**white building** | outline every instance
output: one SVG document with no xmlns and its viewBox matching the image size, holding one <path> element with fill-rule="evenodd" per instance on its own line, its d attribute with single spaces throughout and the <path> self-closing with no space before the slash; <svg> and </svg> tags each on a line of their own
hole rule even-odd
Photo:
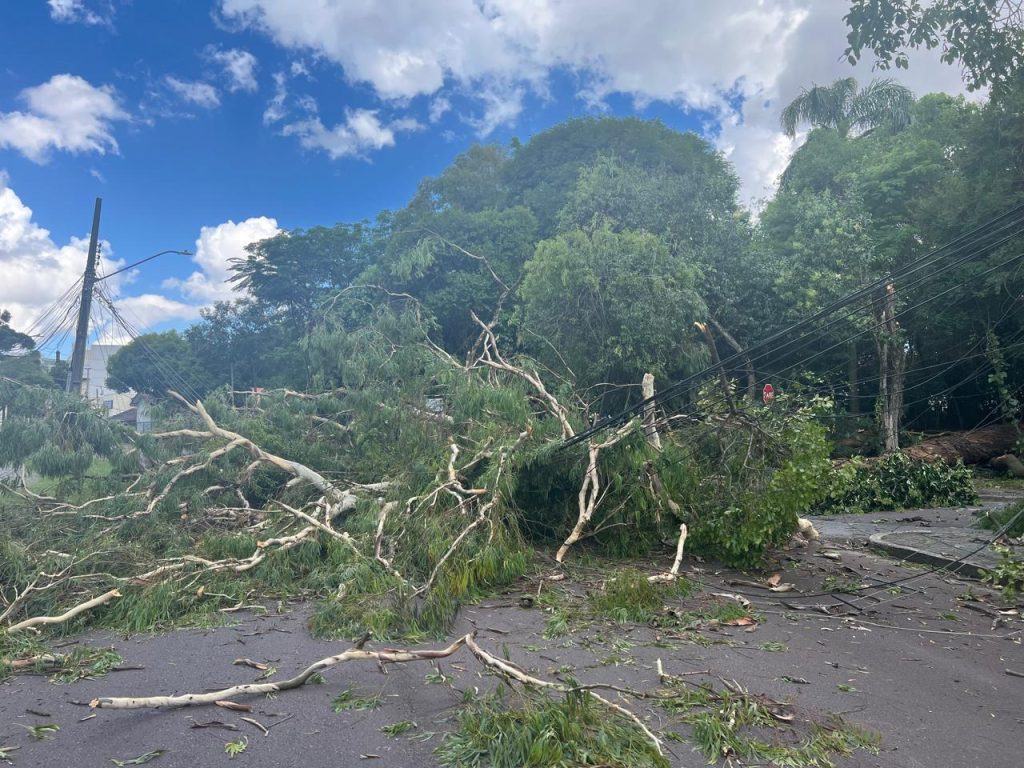
<svg viewBox="0 0 1024 768">
<path fill-rule="evenodd" d="M 85 354 L 81 394 L 109 416 L 123 412 L 130 408 L 132 399 L 135 395 L 135 391 L 120 393 L 107 385 L 107 364 L 111 356 L 123 346 L 116 344 L 96 344 L 87 348 Z"/>
</svg>

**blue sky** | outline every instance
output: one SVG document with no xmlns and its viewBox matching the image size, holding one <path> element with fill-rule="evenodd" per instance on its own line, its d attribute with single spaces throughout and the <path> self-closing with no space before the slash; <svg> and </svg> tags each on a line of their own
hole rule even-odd
<svg viewBox="0 0 1024 768">
<path fill-rule="evenodd" d="M 744 202 L 766 196 L 796 145 L 777 130 L 778 109 L 804 86 L 851 74 L 839 57 L 845 44 L 842 0 L 785 0 L 700 2 L 589 0 L 377 0 L 8 0 L 0 12 L 0 231 L 0 306 L 12 309 L 17 327 L 29 324 L 78 277 L 95 195 L 104 197 L 103 233 L 107 272 L 166 248 L 193 249 L 196 257 L 165 256 L 109 286 L 124 312 L 145 328 L 182 326 L 213 300 L 233 296 L 223 282 L 228 259 L 241 254 L 246 242 L 286 229 L 360 219 L 405 204 L 422 176 L 435 174 L 473 142 L 524 139 L 571 116 L 603 114 L 658 117 L 679 130 L 696 130 L 731 158 L 742 180 Z M 962 90 L 957 71 L 921 54 L 903 79 L 918 92 Z M 853 72 L 865 81 L 872 77 L 869 64 Z"/>
</svg>

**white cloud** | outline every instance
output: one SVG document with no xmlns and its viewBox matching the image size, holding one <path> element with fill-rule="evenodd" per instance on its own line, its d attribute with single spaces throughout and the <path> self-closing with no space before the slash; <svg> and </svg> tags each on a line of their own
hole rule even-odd
<svg viewBox="0 0 1024 768">
<path fill-rule="evenodd" d="M 56 21 L 64 23 L 79 23 L 87 25 L 108 25 L 112 23 L 114 12 L 111 3 L 95 3 L 104 6 L 102 11 L 92 9 L 85 0 L 48 0 L 51 18 Z"/>
<path fill-rule="evenodd" d="M 165 280 L 162 287 L 179 291 L 186 298 L 201 305 L 211 304 L 216 301 L 238 298 L 239 294 L 227 280 L 231 276 L 230 268 L 232 259 L 244 258 L 246 254 L 245 247 L 251 243 L 274 236 L 280 232 L 277 221 L 272 218 L 261 216 L 247 219 L 236 223 L 230 220 L 217 226 L 208 226 L 201 229 L 193 260 L 200 268 L 184 280 L 174 278 Z"/>
<path fill-rule="evenodd" d="M 479 138 L 485 138 L 500 126 L 513 124 L 523 109 L 524 88 L 518 87 L 508 88 L 498 87 L 485 90 L 480 97 L 484 103 L 484 110 L 482 115 L 478 117 L 469 117 L 465 120 L 475 129 Z"/>
<path fill-rule="evenodd" d="M 220 0 L 222 14 L 237 25 L 263 31 L 279 45 L 340 65 L 349 82 L 368 85 L 379 98 L 392 101 L 422 96 L 434 97 L 428 111 L 431 121 L 443 115 L 441 90 L 458 92 L 480 109 L 462 118 L 482 136 L 517 119 L 528 91 L 544 98 L 552 73 L 567 72 L 577 79 L 577 97 L 593 108 L 600 108 L 606 98 L 616 94 L 630 96 L 639 108 L 656 100 L 707 113 L 715 145 L 731 156 L 743 181 L 743 199 L 764 195 L 796 146 L 778 130 L 778 111 L 812 81 L 824 82 L 853 73 L 865 82 L 873 78 L 870 61 L 852 69 L 841 56 L 845 46 L 847 0 L 719 0 L 713 4 L 665 0 L 625 3 L 620 0 L 435 0 L 427 14 L 417 4 L 398 0 L 358 3 L 347 0 Z M 937 51 L 912 54 L 910 72 L 899 72 L 900 79 L 920 93 L 937 90 L 963 94 L 958 69 L 939 63 Z M 313 119 L 292 130 L 306 142 L 337 145 L 337 157 L 352 154 L 346 126 L 329 130 Z"/>
<path fill-rule="evenodd" d="M 0 283 L 0 309 L 8 309 L 12 314 L 15 327 L 21 330 L 27 329 L 80 278 L 84 270 L 88 245 L 88 237 L 74 237 L 61 246 L 54 242 L 49 232 L 33 221 L 33 212 L 22 201 L 10 186 L 6 175 L 0 172 L 0 274 L 4 275 Z M 123 261 L 111 259 L 111 247 L 105 243 L 101 254 L 100 273 L 110 273 L 125 265 Z M 111 290 L 116 292 L 124 282 L 118 282 L 118 277 L 112 278 Z"/>
<path fill-rule="evenodd" d="M 199 319 L 202 306 L 178 301 L 159 294 L 148 293 L 134 296 L 116 298 L 115 305 L 118 309 L 135 328 L 144 331 L 162 323 L 185 320 L 192 321 Z"/>
<path fill-rule="evenodd" d="M 431 101 L 429 111 L 428 119 L 431 124 L 438 122 L 442 117 L 446 113 L 451 109 L 451 103 L 446 97 L 438 96 Z"/>
<path fill-rule="evenodd" d="M 214 108 L 220 105 L 220 97 L 216 87 L 201 81 L 184 81 L 169 75 L 165 79 L 166 84 L 180 97 L 185 101 L 207 109 Z"/>
<path fill-rule="evenodd" d="M 208 58 L 221 66 L 229 82 L 228 89 L 232 92 L 242 91 L 253 92 L 259 90 L 255 74 L 257 66 L 257 58 L 249 52 L 241 49 L 220 50 L 214 47 L 210 47 L 207 52 Z"/>
<path fill-rule="evenodd" d="M 287 85 L 287 78 L 284 72 L 278 72 L 273 75 L 275 86 L 274 95 L 268 103 L 263 114 L 263 122 L 267 125 L 283 120 L 287 113 L 285 105 L 288 96 Z"/>
<path fill-rule="evenodd" d="M 129 119 L 118 103 L 114 89 L 109 86 L 94 86 L 80 77 L 68 74 L 58 74 L 40 85 L 24 89 L 18 97 L 26 107 L 25 111 L 0 112 L 0 148 L 14 148 L 36 163 L 45 163 L 52 151 L 116 153 L 119 148 L 113 134 L 113 123 Z"/>
<path fill-rule="evenodd" d="M 328 129 L 317 116 L 286 125 L 282 130 L 282 134 L 296 136 L 304 148 L 325 151 L 333 159 L 350 156 L 363 156 L 369 151 L 394 146 L 396 132 L 416 130 L 422 127 L 417 121 L 407 118 L 386 124 L 381 121 L 374 110 L 360 109 L 346 111 L 344 121 Z"/>
<path fill-rule="evenodd" d="M 0 170 L 0 284 L 0 310 L 10 310 L 15 329 L 35 332 L 57 326 L 72 328 L 76 318 L 74 313 L 45 313 L 56 302 L 63 306 L 64 295 L 80 278 L 84 269 L 88 245 L 88 237 L 72 237 L 65 245 L 55 243 L 49 232 L 34 221 L 33 213 L 10 186 L 6 175 Z M 239 294 L 226 282 L 231 258 L 244 257 L 247 244 L 276 234 L 280 231 L 274 218 L 255 217 L 236 223 L 231 221 L 201 229 L 193 259 L 198 268 L 185 280 L 168 280 L 163 283 L 163 290 L 176 292 L 178 296 L 153 293 L 126 295 L 126 289 L 138 275 L 133 269 L 103 281 L 104 289 L 127 320 L 141 332 L 161 323 L 197 320 L 202 308 L 219 300 L 238 298 Z M 93 334 L 106 341 L 125 342 L 124 334 L 112 325 L 109 313 L 99 301 L 95 305 Z M 113 258 L 110 244 L 103 241 L 98 271 L 100 275 L 113 273 L 125 265 L 125 261 Z M 67 296 L 77 296 L 77 289 Z"/>
</svg>

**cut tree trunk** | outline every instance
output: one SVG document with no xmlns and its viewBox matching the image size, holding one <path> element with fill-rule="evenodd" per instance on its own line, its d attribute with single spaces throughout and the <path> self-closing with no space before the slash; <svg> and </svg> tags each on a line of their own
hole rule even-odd
<svg viewBox="0 0 1024 768">
<path fill-rule="evenodd" d="M 711 317 L 710 321 L 726 343 L 733 349 L 735 353 L 742 356 L 747 381 L 746 386 L 746 398 L 751 402 L 757 401 L 758 392 L 756 375 L 754 367 L 750 357 L 736 339 L 715 319 Z"/>
<path fill-rule="evenodd" d="M 995 457 L 1005 454 L 1013 450 L 1018 439 L 1020 427 L 1024 427 L 1024 422 L 1019 427 L 1012 424 L 997 424 L 968 431 L 937 435 L 905 449 L 904 453 L 912 459 L 930 461 L 940 461 L 951 465 L 960 459 L 966 464 L 986 463 Z"/>
<path fill-rule="evenodd" d="M 858 369 L 858 350 L 855 340 L 850 342 L 848 361 L 848 371 L 849 403 L 848 409 L 851 416 L 855 416 L 859 415 L 859 392 Z"/>
<path fill-rule="evenodd" d="M 875 339 L 879 362 L 879 418 L 885 453 L 899 451 L 899 430 L 903 407 L 904 382 L 907 358 L 905 342 L 900 326 L 896 319 L 896 296 L 893 284 L 889 283 L 885 288 L 884 295 L 876 301 L 875 311 L 876 317 Z"/>
</svg>

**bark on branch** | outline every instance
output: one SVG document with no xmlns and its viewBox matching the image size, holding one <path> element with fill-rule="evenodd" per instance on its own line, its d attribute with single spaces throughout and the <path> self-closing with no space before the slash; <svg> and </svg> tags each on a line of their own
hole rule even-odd
<svg viewBox="0 0 1024 768">
<path fill-rule="evenodd" d="M 7 633 L 12 633 L 42 625 L 61 624 L 93 608 L 103 605 L 113 599 L 121 597 L 121 594 L 116 588 L 82 603 L 57 616 L 43 616 L 26 619 L 7 628 Z"/>
<path fill-rule="evenodd" d="M 279 682 L 245 684 L 206 693 L 190 693 L 173 696 L 129 697 L 96 697 L 89 703 L 92 708 L 128 709 L 157 708 L 178 708 L 214 704 L 219 701 L 231 700 L 246 695 L 263 695 L 297 688 L 307 683 L 316 674 L 345 662 L 359 660 L 373 660 L 381 664 L 440 659 L 450 656 L 460 649 L 472 636 L 467 635 L 458 639 L 446 648 L 434 650 L 410 650 L 386 649 L 375 651 L 353 648 L 342 653 L 322 659 L 310 665 L 296 676 Z"/>
</svg>

